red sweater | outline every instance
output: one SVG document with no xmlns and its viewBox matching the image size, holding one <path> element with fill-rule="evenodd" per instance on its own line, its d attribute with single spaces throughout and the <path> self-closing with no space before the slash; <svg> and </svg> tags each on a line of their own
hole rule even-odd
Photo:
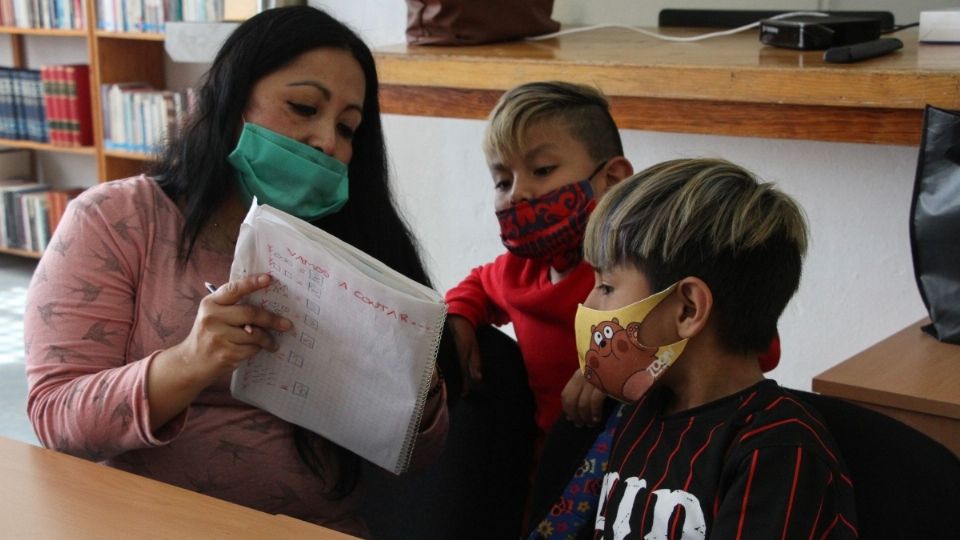
<svg viewBox="0 0 960 540">
<path fill-rule="evenodd" d="M 583 261 L 558 283 L 550 283 L 549 263 L 518 257 L 506 252 L 490 263 L 474 269 L 460 284 L 448 291 L 446 298 L 450 314 L 463 316 L 476 327 L 488 324 L 500 325 L 512 322 L 537 407 L 536 422 L 542 432 L 547 432 L 561 413 L 560 393 L 579 366 L 574 330 L 574 321 L 578 304 L 585 300 L 594 284 L 593 269 Z"/>
</svg>

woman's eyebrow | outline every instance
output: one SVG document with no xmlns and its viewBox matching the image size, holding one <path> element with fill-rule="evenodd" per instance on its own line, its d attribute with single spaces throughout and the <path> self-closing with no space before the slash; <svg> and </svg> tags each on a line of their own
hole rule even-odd
<svg viewBox="0 0 960 540">
<path fill-rule="evenodd" d="M 325 99 L 329 101 L 332 96 L 332 92 L 324 85 L 318 81 L 310 80 L 304 80 L 300 81 L 289 82 L 286 86 L 290 87 L 305 86 L 313 87 L 314 88 L 321 92 Z M 362 115 L 363 111 L 362 106 L 356 103 L 349 103 L 345 109 L 354 109 Z"/>
</svg>

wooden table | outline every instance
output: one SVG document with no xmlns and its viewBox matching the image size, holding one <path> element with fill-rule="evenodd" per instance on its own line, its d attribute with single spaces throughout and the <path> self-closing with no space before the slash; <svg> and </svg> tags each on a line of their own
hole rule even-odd
<svg viewBox="0 0 960 540">
<path fill-rule="evenodd" d="M 484 119 L 503 91 L 523 82 L 558 79 L 594 85 L 610 96 L 613 115 L 621 128 L 674 132 L 909 145 L 919 144 L 923 107 L 927 104 L 960 110 L 960 46 L 918 44 L 916 28 L 895 33 L 905 44 L 905 48 L 893 54 L 853 64 L 827 64 L 822 59 L 822 51 L 798 51 L 761 45 L 755 30 L 691 43 L 666 42 L 624 29 L 607 28 L 541 41 L 521 41 L 469 47 L 387 46 L 374 51 L 381 83 L 382 111 L 397 114 Z M 666 28 L 658 31 L 675 35 L 699 34 L 707 30 Z"/>
<path fill-rule="evenodd" d="M 943 343 L 922 332 L 920 327 L 930 322 L 924 319 L 898 332 L 813 378 L 812 387 L 815 392 L 847 399 L 895 418 L 929 435 L 960 456 L 960 346 Z"/>
<path fill-rule="evenodd" d="M 264 513 L 177 487 L 63 454 L 0 437 L 0 491 L 2 498 L 0 505 L 0 534 L 5 538 L 137 538 L 308 538 L 326 540 L 347 540 L 354 537 L 285 516 Z"/>
</svg>

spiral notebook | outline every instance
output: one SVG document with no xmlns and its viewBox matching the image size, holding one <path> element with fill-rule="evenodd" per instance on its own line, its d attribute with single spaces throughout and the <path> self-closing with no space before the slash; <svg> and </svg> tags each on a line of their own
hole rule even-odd
<svg viewBox="0 0 960 540">
<path fill-rule="evenodd" d="M 399 475 L 409 466 L 434 366 L 446 309 L 441 294 L 404 276 L 370 256 L 298 218 L 254 201 L 240 229 L 230 280 L 251 274 L 268 272 L 274 277 L 270 287 L 247 297 L 249 302 L 269 309 L 293 321 L 294 329 L 276 336 L 280 348 L 275 354 L 264 350 L 238 367 L 231 379 L 232 396 L 310 430 Z"/>
</svg>

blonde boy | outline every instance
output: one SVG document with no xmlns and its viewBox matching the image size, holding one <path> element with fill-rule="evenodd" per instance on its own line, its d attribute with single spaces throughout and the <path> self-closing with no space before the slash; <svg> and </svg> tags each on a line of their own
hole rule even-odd
<svg viewBox="0 0 960 540">
<path fill-rule="evenodd" d="M 481 368 L 474 330 L 480 325 L 513 323 L 536 405 L 536 423 L 542 433 L 547 431 L 561 413 L 561 392 L 579 366 L 572 331 L 576 306 L 587 296 L 593 284 L 592 269 L 582 262 L 581 247 L 586 220 L 601 196 L 611 186 L 632 173 L 632 167 L 624 156 L 619 134 L 603 96 L 593 88 L 562 82 L 541 82 L 522 85 L 506 92 L 492 111 L 483 146 L 493 181 L 494 205 L 501 228 L 501 238 L 508 251 L 492 262 L 476 268 L 446 295 L 465 377 L 481 380 Z M 599 421 L 603 396 L 597 392 L 588 392 L 594 399 L 585 401 L 587 413 Z"/>
<path fill-rule="evenodd" d="M 765 380 L 756 359 L 776 335 L 777 319 L 798 287 L 807 238 L 805 222 L 795 202 L 769 184 L 759 183 L 751 173 L 724 160 L 673 160 L 642 171 L 610 190 L 592 215 L 585 236 L 585 259 L 595 268 L 595 286 L 577 315 L 576 334 L 587 380 L 630 405 L 624 410 L 603 484 L 595 526 L 596 538 L 853 538 L 857 536 L 852 486 L 836 446 L 815 412 L 771 380 Z"/>
</svg>

